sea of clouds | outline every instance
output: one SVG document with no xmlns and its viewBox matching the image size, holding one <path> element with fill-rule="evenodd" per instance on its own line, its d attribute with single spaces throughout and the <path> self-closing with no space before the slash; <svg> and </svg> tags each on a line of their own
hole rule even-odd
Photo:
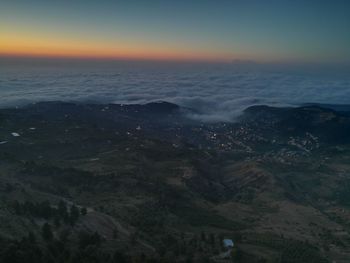
<svg viewBox="0 0 350 263">
<path fill-rule="evenodd" d="M 0 107 L 20 106 L 39 101 L 72 101 L 102 103 L 145 103 L 157 101 L 166 101 L 197 110 L 198 114 L 191 117 L 207 121 L 232 121 L 249 106 L 263 104 L 278 106 L 295 106 L 306 103 L 350 104 L 350 76 L 346 74 L 327 74 L 320 72 L 287 69 L 285 68 L 244 67 L 233 65 L 170 64 L 152 63 L 117 63 L 113 64 L 75 63 L 41 65 L 23 64 L 0 65 Z"/>
</svg>

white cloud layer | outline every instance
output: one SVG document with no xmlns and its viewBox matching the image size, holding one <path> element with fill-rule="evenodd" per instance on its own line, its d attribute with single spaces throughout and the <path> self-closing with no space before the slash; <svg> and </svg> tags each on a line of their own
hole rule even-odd
<svg viewBox="0 0 350 263">
<path fill-rule="evenodd" d="M 74 66 L 46 67 L 45 69 L 38 67 L 0 67 L 0 107 L 18 106 L 33 102 L 54 100 L 108 103 L 144 103 L 162 100 L 175 103 L 179 105 L 196 109 L 199 113 L 192 116 L 194 118 L 211 121 L 224 120 L 232 120 L 246 108 L 252 105 L 260 104 L 277 105 L 296 105 L 308 102 L 338 104 L 350 104 L 350 77 L 345 75 L 336 75 L 312 74 L 282 70 L 242 69 L 230 66 L 202 66 L 196 65 L 184 67 L 172 66 L 149 66 L 143 64 L 132 66 L 127 66 L 123 64 L 105 67 L 84 67 Z"/>
</svg>

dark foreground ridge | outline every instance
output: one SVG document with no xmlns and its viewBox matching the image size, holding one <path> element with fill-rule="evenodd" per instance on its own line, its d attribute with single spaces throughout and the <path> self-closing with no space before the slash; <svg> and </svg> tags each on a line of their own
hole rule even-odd
<svg viewBox="0 0 350 263">
<path fill-rule="evenodd" d="M 347 262 L 350 257 L 350 119 L 348 107 L 335 108 L 323 105 L 307 105 L 295 108 L 277 108 L 266 106 L 249 107 L 235 123 L 204 123 L 187 117 L 194 111 L 165 102 L 142 105 L 109 105 L 44 102 L 17 109 L 0 109 L 0 262 L 232 262 Z M 222 244 L 223 239 L 234 240 L 234 248 L 228 251 Z"/>
</svg>

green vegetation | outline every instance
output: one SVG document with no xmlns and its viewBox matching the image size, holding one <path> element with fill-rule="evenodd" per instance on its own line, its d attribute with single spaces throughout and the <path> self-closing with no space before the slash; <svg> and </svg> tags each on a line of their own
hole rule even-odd
<svg viewBox="0 0 350 263">
<path fill-rule="evenodd" d="M 45 201 L 37 203 L 33 203 L 28 201 L 21 203 L 16 200 L 8 207 L 12 208 L 15 214 L 21 216 L 25 215 L 30 216 L 41 218 L 48 220 L 54 219 L 56 223 L 54 224 L 60 224 L 61 220 L 65 223 L 70 223 L 72 226 L 76 223 L 80 215 L 86 215 L 86 208 L 81 208 L 81 211 L 75 204 L 71 205 L 70 209 L 67 208 L 67 204 L 61 200 L 57 206 L 53 206 L 49 201 Z"/>
<path fill-rule="evenodd" d="M 350 169 L 348 154 L 350 147 L 346 138 L 334 138 L 332 134 L 346 126 L 347 120 L 323 130 L 321 121 L 310 128 L 310 123 L 305 121 L 300 112 L 273 114 L 261 112 L 258 117 L 235 123 L 209 123 L 191 122 L 176 114 L 143 113 L 143 106 L 111 106 L 106 110 L 104 105 L 62 105 L 58 103 L 1 112 L 2 124 L 0 131 L 1 141 L 8 141 L 0 146 L 0 262 L 72 263 L 79 262 L 97 263 L 102 262 L 220 262 L 220 257 L 227 256 L 229 261 L 244 263 L 342 262 L 350 245 L 349 175 Z M 235 243 L 234 249 L 228 254 L 221 241 L 230 237 Z M 12 131 L 17 131 L 22 135 L 12 139 Z"/>
</svg>

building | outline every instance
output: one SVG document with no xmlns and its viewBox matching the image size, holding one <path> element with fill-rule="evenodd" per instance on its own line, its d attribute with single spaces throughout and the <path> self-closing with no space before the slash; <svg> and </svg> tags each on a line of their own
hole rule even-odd
<svg viewBox="0 0 350 263">
<path fill-rule="evenodd" d="M 232 249 L 234 246 L 234 242 L 230 239 L 223 239 L 223 244 L 224 248 L 228 249 Z"/>
</svg>

